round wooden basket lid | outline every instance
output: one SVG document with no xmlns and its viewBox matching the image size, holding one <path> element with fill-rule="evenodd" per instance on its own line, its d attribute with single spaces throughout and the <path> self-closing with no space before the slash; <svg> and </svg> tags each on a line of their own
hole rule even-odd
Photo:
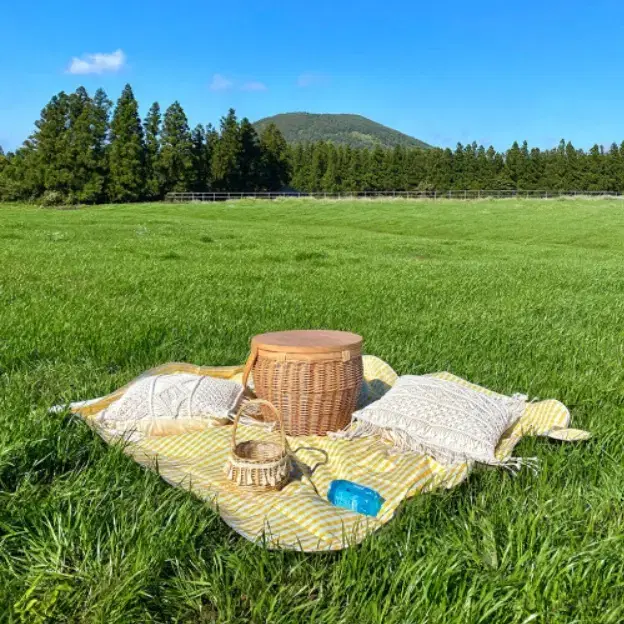
<svg viewBox="0 0 624 624">
<path fill-rule="evenodd" d="M 268 351 L 298 353 L 333 353 L 347 350 L 352 351 L 361 351 L 362 337 L 354 333 L 330 330 L 291 330 L 293 331 L 271 332 L 255 336 L 252 340 L 252 347 Z"/>
</svg>

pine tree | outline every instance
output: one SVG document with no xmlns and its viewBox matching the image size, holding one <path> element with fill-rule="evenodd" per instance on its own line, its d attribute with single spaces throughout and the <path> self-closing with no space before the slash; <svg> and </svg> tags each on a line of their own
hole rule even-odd
<svg viewBox="0 0 624 624">
<path fill-rule="evenodd" d="M 303 165 L 301 174 L 303 183 L 300 189 L 310 193 L 313 189 L 313 183 L 315 182 L 316 174 L 313 174 L 314 155 L 317 149 L 317 143 L 309 143 L 304 146 Z"/>
<path fill-rule="evenodd" d="M 494 169 L 497 173 L 493 188 L 496 190 L 517 190 L 517 181 L 512 178 L 516 171 L 515 164 L 509 165 L 509 154 L 513 149 L 513 144 L 511 149 L 505 154 L 499 152 L 495 152 L 493 161 Z"/>
<path fill-rule="evenodd" d="M 339 182 L 337 188 L 338 192 L 342 192 L 345 190 L 345 186 L 348 169 L 348 164 L 350 161 L 350 146 L 341 144 L 336 146 L 337 162 L 337 177 Z"/>
<path fill-rule="evenodd" d="M 358 150 L 359 187 L 359 191 L 369 191 L 374 189 L 373 173 L 371 168 L 372 156 L 372 150 L 362 148 Z"/>
<path fill-rule="evenodd" d="M 474 175 L 477 189 L 482 190 L 487 188 L 489 177 L 489 168 L 486 150 L 483 145 L 479 145 L 476 151 Z"/>
<path fill-rule="evenodd" d="M 452 190 L 464 190 L 466 187 L 464 172 L 464 147 L 461 142 L 458 142 L 452 156 Z"/>
<path fill-rule="evenodd" d="M 405 158 L 403 146 L 397 145 L 391 150 L 386 150 L 385 158 L 384 175 L 385 181 L 384 190 L 393 191 L 399 191 L 406 190 L 407 183 L 406 181 Z"/>
<path fill-rule="evenodd" d="M 354 149 L 347 145 L 344 150 L 341 166 L 342 191 L 349 192 L 353 192 L 358 190 L 358 169 L 356 164 L 357 162 L 357 149 Z"/>
<path fill-rule="evenodd" d="M 240 191 L 251 192 L 259 190 L 262 182 L 261 160 L 262 154 L 258 136 L 254 128 L 247 118 L 242 118 L 239 128 L 240 148 L 240 154 L 239 167 L 241 179 Z"/>
<path fill-rule="evenodd" d="M 362 148 L 357 150 L 358 189 L 365 192 L 374 189 L 373 174 L 371 168 L 372 154 L 372 150 Z"/>
<path fill-rule="evenodd" d="M 478 151 L 478 146 L 476 142 L 471 143 L 466 145 L 464 149 L 464 190 L 478 190 L 480 187 L 478 176 L 478 165 L 477 161 Z"/>
<path fill-rule="evenodd" d="M 311 192 L 319 192 L 323 190 L 323 179 L 327 165 L 327 145 L 324 141 L 320 141 L 312 145 L 311 151 L 312 153 L 309 171 L 308 186 L 308 190 Z"/>
<path fill-rule="evenodd" d="M 107 145 L 109 126 L 109 115 L 111 103 L 103 90 L 99 89 L 91 99 L 84 88 L 80 87 L 75 93 L 69 96 L 66 154 L 71 165 L 67 199 L 71 202 L 97 203 L 105 200 L 105 188 L 108 176 Z"/>
<path fill-rule="evenodd" d="M 192 140 L 187 118 L 181 105 L 176 101 L 165 111 L 161 135 L 161 148 L 159 162 L 159 168 L 163 185 L 162 189 L 163 193 L 174 192 L 183 192 L 191 190 L 194 182 L 193 153 Z"/>
<path fill-rule="evenodd" d="M 522 157 L 520 148 L 518 142 L 515 140 L 510 149 L 507 151 L 505 159 L 505 165 L 504 178 L 506 183 L 508 180 L 508 186 L 501 186 L 501 188 L 510 188 L 516 190 L 519 188 L 519 184 L 522 168 Z"/>
<path fill-rule="evenodd" d="M 385 189 L 386 185 L 385 174 L 386 170 L 385 165 L 385 150 L 380 145 L 376 145 L 370 155 L 370 179 L 367 190 L 380 191 Z"/>
<path fill-rule="evenodd" d="M 113 202 L 120 202 L 137 201 L 145 195 L 145 146 L 142 126 L 138 111 L 138 105 L 133 93 L 131 86 L 127 83 L 116 105 L 111 124 L 111 138 L 109 162 L 110 173 L 108 190 L 110 198 Z"/>
<path fill-rule="evenodd" d="M 68 106 L 66 141 L 65 145 L 69 176 L 68 181 L 68 202 L 74 203 L 83 199 L 83 189 L 88 183 L 92 167 L 90 160 L 91 142 L 90 126 L 91 122 L 90 116 L 92 101 L 84 87 L 79 87 L 76 92 L 69 95 Z M 89 201 L 89 196 L 84 200 Z"/>
<path fill-rule="evenodd" d="M 517 188 L 521 190 L 527 190 L 533 188 L 530 178 L 530 155 L 527 141 L 525 139 L 520 149 L 517 174 L 518 175 Z"/>
<path fill-rule="evenodd" d="M 159 169 L 161 117 L 160 106 L 158 102 L 154 102 L 150 108 L 144 122 L 145 138 L 145 196 L 150 199 L 158 199 L 161 195 L 161 189 L 162 183 Z"/>
<path fill-rule="evenodd" d="M 583 186 L 582 177 L 579 160 L 579 154 L 570 141 L 565 145 L 565 159 L 566 163 L 564 183 L 564 190 L 571 191 L 582 190 Z"/>
<path fill-rule="evenodd" d="M 288 150 L 288 146 L 282 134 L 275 124 L 271 123 L 264 128 L 260 136 L 261 177 L 261 186 L 264 190 L 271 191 L 279 191 L 288 185 L 290 181 L 291 170 Z M 301 155 L 302 151 L 301 145 L 298 145 L 298 154 Z"/>
<path fill-rule="evenodd" d="M 422 149 L 411 149 L 406 152 L 405 161 L 406 190 L 416 190 L 421 188 L 421 185 L 425 184 L 426 172 L 426 160 L 428 156 L 427 151 Z"/>
<path fill-rule="evenodd" d="M 329 193 L 335 193 L 339 191 L 340 183 L 338 168 L 338 157 L 336 148 L 333 143 L 327 143 L 325 150 L 325 169 L 320 181 L 320 190 Z"/>
<path fill-rule="evenodd" d="M 620 192 L 624 190 L 624 176 L 622 176 L 622 160 L 620 150 L 617 143 L 613 142 L 605 156 L 605 166 L 607 179 L 609 180 L 608 185 L 608 190 Z"/>
<path fill-rule="evenodd" d="M 206 185 L 207 189 L 212 189 L 214 185 L 213 183 L 212 170 L 212 160 L 216 150 L 219 139 L 219 132 L 209 123 L 206 128 L 206 136 L 205 147 L 206 153 L 205 157 L 206 169 Z"/>
<path fill-rule="evenodd" d="M 564 190 L 566 183 L 566 171 L 567 167 L 566 158 L 566 144 L 563 138 L 560 142 L 558 147 L 550 154 L 550 158 L 548 160 L 548 171 L 547 169 L 548 188 L 554 190 Z"/>
<path fill-rule="evenodd" d="M 221 119 L 219 140 L 216 144 L 212 157 L 211 168 L 213 183 L 218 190 L 227 191 L 240 191 L 242 186 L 242 180 L 240 167 L 242 159 L 242 146 L 239 126 L 234 109 L 230 109 L 227 115 Z"/>
<path fill-rule="evenodd" d="M 602 144 L 600 147 L 601 156 L 602 176 L 602 182 L 603 188 L 599 190 L 603 190 L 612 192 L 617 191 L 616 181 L 612 175 L 609 160 L 609 151 L 605 149 Z"/>
<path fill-rule="evenodd" d="M 504 161 L 500 155 L 496 151 L 493 146 L 490 145 L 486 151 L 486 157 L 488 165 L 487 172 L 487 181 L 484 187 L 485 190 L 496 190 L 498 186 L 499 177 L 504 166 Z"/>
<path fill-rule="evenodd" d="M 614 160 L 613 164 L 615 165 L 613 172 L 613 174 L 618 191 L 624 192 L 624 140 L 615 151 L 613 154 Z"/>
<path fill-rule="evenodd" d="M 587 173 L 586 179 L 587 185 L 587 190 L 592 191 L 596 191 L 605 190 L 603 163 L 604 158 L 600 148 L 596 143 L 589 151 Z"/>
<path fill-rule="evenodd" d="M 193 130 L 191 134 L 193 169 L 193 179 L 192 190 L 199 192 L 207 191 L 209 177 L 207 169 L 207 159 L 208 153 L 206 147 L 206 135 L 204 127 L 199 123 Z"/>
<path fill-rule="evenodd" d="M 448 190 L 452 187 L 453 174 L 454 170 L 453 154 L 449 148 L 444 149 L 434 148 L 428 151 L 428 157 L 426 161 L 425 176 L 419 185 L 419 190 L 426 191 L 437 191 L 441 192 Z"/>
<path fill-rule="evenodd" d="M 95 166 L 93 180 L 95 185 L 102 190 L 101 196 L 105 197 L 107 193 L 107 185 L 109 177 L 109 166 L 108 157 L 110 126 L 110 113 L 112 106 L 112 102 L 108 97 L 104 90 L 100 88 L 96 92 L 93 99 L 92 114 L 93 161 Z"/>
<path fill-rule="evenodd" d="M 528 190 L 540 190 L 544 188 L 544 161 L 542 153 L 539 148 L 531 148 L 529 155 L 527 169 L 524 182 L 524 188 Z"/>
<path fill-rule="evenodd" d="M 1 145 L 0 148 L 0 201 L 8 200 L 7 194 L 7 179 L 6 172 L 8 168 L 9 164 L 9 159 L 6 155 Z"/>
<path fill-rule="evenodd" d="M 45 191 L 55 192 L 64 198 L 68 195 L 71 176 L 71 162 L 68 152 L 68 136 L 69 96 L 63 92 L 54 96 L 41 112 L 40 119 L 35 122 L 36 129 L 25 146 L 23 151 L 19 154 L 15 166 L 30 169 L 16 176 L 16 184 L 20 184 L 19 179 L 29 191 L 38 196 Z"/>
<path fill-rule="evenodd" d="M 305 191 L 307 187 L 306 183 L 308 177 L 306 169 L 307 159 L 303 144 L 299 143 L 289 150 L 289 160 L 292 173 L 290 184 L 297 191 Z"/>
<path fill-rule="evenodd" d="M 0 179 L 0 199 L 9 201 L 32 200 L 39 198 L 45 192 L 44 179 L 44 170 L 42 166 L 42 161 L 33 140 L 29 139 L 13 154 L 9 152 L 6 157 L 6 161 Z M 57 199 L 62 202 L 63 196 L 59 194 Z"/>
</svg>

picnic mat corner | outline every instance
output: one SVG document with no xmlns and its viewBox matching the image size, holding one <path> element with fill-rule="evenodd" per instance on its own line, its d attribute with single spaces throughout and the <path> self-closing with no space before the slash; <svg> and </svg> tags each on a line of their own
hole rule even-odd
<svg viewBox="0 0 624 624">
<path fill-rule="evenodd" d="M 376 437 L 347 440 L 316 436 L 289 438 L 289 443 L 298 460 L 311 470 L 306 474 L 300 474 L 279 492 L 250 493 L 240 489 L 225 477 L 223 468 L 230 451 L 231 427 L 223 426 L 172 435 L 150 436 L 131 441 L 96 427 L 99 434 L 109 443 L 124 441 L 124 451 L 140 464 L 155 471 L 171 485 L 189 490 L 212 505 L 231 528 L 244 537 L 274 549 L 286 549 L 310 552 L 342 549 L 360 542 L 369 534 L 391 520 L 402 501 L 419 493 L 442 487 L 451 488 L 467 478 L 473 464 L 463 463 L 447 468 L 426 455 L 416 453 L 388 455 L 388 446 Z M 520 419 L 502 437 L 495 453 L 500 460 L 510 457 L 516 444 L 525 435 L 546 435 L 567 428 L 571 419 L 568 409 L 557 399 L 528 403 Z M 368 517 L 332 505 L 327 499 L 328 484 L 335 479 L 348 479 L 377 490 L 385 501 L 377 517 Z M 376 356 L 363 356 L 364 381 L 359 404 L 365 404 L 380 397 L 397 380 L 397 375 L 389 365 Z M 147 371 L 140 378 L 161 374 L 193 373 L 241 381 L 243 366 L 225 367 L 203 367 L 182 363 L 169 363 Z M 74 405 L 72 411 L 94 426 L 93 416 L 124 394 L 130 383 L 108 396 Z M 273 435 L 259 427 L 240 425 L 240 439 L 265 439 Z M 492 395 L 497 394 L 468 382 L 449 373 L 443 372 L 433 376 L 454 381 Z"/>
</svg>

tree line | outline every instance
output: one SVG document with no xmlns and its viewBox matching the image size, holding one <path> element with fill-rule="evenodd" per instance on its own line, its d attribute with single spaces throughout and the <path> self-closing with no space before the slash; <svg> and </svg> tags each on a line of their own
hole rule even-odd
<svg viewBox="0 0 624 624">
<path fill-rule="evenodd" d="M 595 144 L 587 153 L 562 140 L 554 150 L 542 150 L 515 143 L 504 153 L 472 143 L 455 149 L 398 147 L 353 148 L 322 141 L 288 146 L 276 125 L 269 125 L 258 134 L 248 119 L 238 120 L 233 108 L 221 119 L 219 128 L 198 124 L 192 131 L 180 102 L 173 102 L 162 115 L 159 103 L 154 103 L 142 121 L 131 86 L 126 85 L 115 107 L 101 88 L 91 97 L 83 87 L 70 94 L 58 93 L 42 110 L 33 133 L 15 153 L 4 154 L 0 147 L 0 200 L 37 200 L 46 203 L 84 203 L 127 202 L 162 199 L 170 191 L 220 191 L 243 192 L 276 191 L 288 188 L 305 192 L 340 192 L 400 190 L 481 190 L 624 191 L 624 142 L 606 149 Z"/>
<path fill-rule="evenodd" d="M 398 146 L 392 149 L 377 147 L 373 149 L 353 148 L 323 142 L 295 146 L 290 150 L 291 184 L 294 188 L 308 192 L 402 191 L 495 190 L 594 191 L 613 191 L 624 192 L 624 142 L 619 146 L 615 143 L 607 150 L 595 144 L 588 152 L 576 148 L 569 142 L 562 141 L 554 150 L 529 149 L 526 140 L 521 146 L 516 142 L 504 153 L 497 152 L 493 147 L 485 148 L 474 143 L 466 145 L 458 144 L 455 150 L 434 148 L 424 150 Z"/>
<path fill-rule="evenodd" d="M 102 88 L 91 97 L 82 86 L 70 95 L 62 92 L 54 96 L 41 112 L 33 133 L 15 153 L 0 154 L 0 200 L 41 200 L 45 203 L 83 203 L 128 202 L 159 199 L 172 191 L 269 191 L 282 189 L 290 179 L 287 144 L 275 125 L 269 125 L 258 135 L 248 119 L 238 120 L 232 108 L 221 120 L 219 129 L 199 124 L 192 131 L 182 106 L 176 100 L 162 115 L 158 102 L 152 105 L 144 120 L 140 118 L 138 104 L 130 85 L 126 85 L 114 108 Z"/>
</svg>

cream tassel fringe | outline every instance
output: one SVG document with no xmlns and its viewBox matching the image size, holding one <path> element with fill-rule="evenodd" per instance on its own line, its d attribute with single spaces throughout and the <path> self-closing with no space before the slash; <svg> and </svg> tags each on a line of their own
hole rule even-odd
<svg viewBox="0 0 624 624">
<path fill-rule="evenodd" d="M 347 429 L 337 432 L 331 432 L 327 435 L 332 439 L 343 440 L 350 440 L 367 437 L 378 436 L 384 441 L 392 445 L 386 452 L 390 455 L 399 455 L 416 452 L 425 454 L 430 456 L 440 463 L 449 465 L 468 462 L 468 458 L 460 458 L 454 453 L 450 453 L 442 449 L 436 449 L 428 444 L 426 448 L 418 443 L 414 438 L 402 430 L 383 428 L 368 422 L 355 420 Z M 497 460 L 489 462 L 481 462 L 494 466 L 499 466 L 507 470 L 515 475 L 522 467 L 527 467 L 536 475 L 539 464 L 538 457 L 519 458 L 515 457 L 510 457 L 504 460 Z M 512 398 L 522 398 L 522 395 L 516 395 Z"/>
</svg>

